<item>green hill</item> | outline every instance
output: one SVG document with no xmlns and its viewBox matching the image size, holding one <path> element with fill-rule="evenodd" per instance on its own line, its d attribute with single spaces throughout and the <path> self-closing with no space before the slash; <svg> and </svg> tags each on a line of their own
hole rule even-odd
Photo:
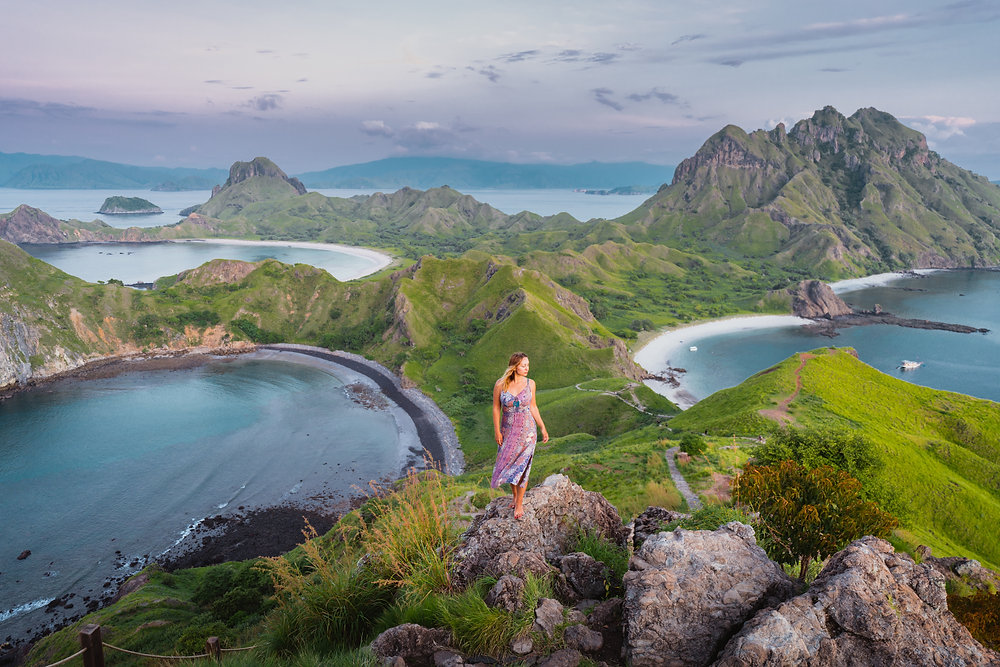
<svg viewBox="0 0 1000 667">
<path fill-rule="evenodd" d="M 829 106 L 787 130 L 780 124 L 773 130 L 747 133 L 735 126 L 726 126 L 707 141 L 695 155 L 679 164 L 672 182 L 636 210 L 619 219 L 637 239 L 736 257 L 762 258 L 784 266 L 809 267 L 814 277 L 828 279 L 906 268 L 996 265 L 1000 260 L 1000 189 L 983 177 L 957 167 L 927 148 L 926 138 L 885 113 L 868 107 L 847 118 Z"/>
<path fill-rule="evenodd" d="M 801 353 L 755 375 L 738 386 L 717 392 L 670 421 L 673 428 L 723 435 L 760 435 L 775 427 L 779 420 L 806 427 L 842 427 L 858 430 L 877 444 L 884 462 L 884 483 L 891 488 L 908 512 L 901 520 L 917 542 L 932 546 L 937 553 L 960 554 L 977 559 L 995 570 L 1000 561 L 1000 530 L 995 519 L 1000 516 L 1000 404 L 955 393 L 929 389 L 887 376 L 858 360 L 852 350 L 831 348 Z M 785 410 L 781 405 L 791 397 Z"/>
<path fill-rule="evenodd" d="M 31 189 L 140 189 L 169 190 L 209 190 L 226 176 L 224 170 L 212 169 L 148 167 L 136 166 L 71 156 L 42 155 L 19 153 L 0 153 L 0 187 Z"/>
</svg>

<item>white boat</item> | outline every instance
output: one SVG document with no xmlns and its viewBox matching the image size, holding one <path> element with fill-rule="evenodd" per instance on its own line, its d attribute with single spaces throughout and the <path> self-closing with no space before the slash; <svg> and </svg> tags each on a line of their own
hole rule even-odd
<svg viewBox="0 0 1000 667">
<path fill-rule="evenodd" d="M 900 366 L 901 370 L 912 370 L 922 366 L 923 362 L 906 360 L 903 360 Z"/>
<path fill-rule="evenodd" d="M 693 352 L 698 350 L 697 346 L 691 346 L 690 345 L 689 350 Z"/>
</svg>

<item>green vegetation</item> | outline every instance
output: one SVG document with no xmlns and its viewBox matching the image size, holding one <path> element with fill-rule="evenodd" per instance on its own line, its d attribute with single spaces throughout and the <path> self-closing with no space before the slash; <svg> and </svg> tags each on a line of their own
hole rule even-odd
<svg viewBox="0 0 1000 667">
<path fill-rule="evenodd" d="M 106 199 L 98 212 L 104 214 L 152 213 L 162 213 L 161 209 L 150 201 L 137 197 L 111 196 Z"/>
<path fill-rule="evenodd" d="M 860 483 L 845 472 L 824 465 L 810 470 L 793 461 L 785 461 L 772 466 L 749 466 L 733 482 L 733 496 L 738 506 L 742 505 L 759 516 L 757 524 L 762 529 L 758 541 L 772 559 L 783 564 L 799 563 L 799 580 L 805 580 L 811 561 L 824 559 L 866 534 L 885 538 L 897 524 L 896 519 L 878 508 L 875 504 L 864 500 Z"/>
</svg>

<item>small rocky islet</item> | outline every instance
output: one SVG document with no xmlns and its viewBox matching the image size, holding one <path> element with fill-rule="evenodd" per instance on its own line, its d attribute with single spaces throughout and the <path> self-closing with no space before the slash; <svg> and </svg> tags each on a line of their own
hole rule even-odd
<svg viewBox="0 0 1000 667">
<path fill-rule="evenodd" d="M 164 213 L 160 207 L 145 199 L 138 197 L 113 196 L 106 198 L 97 213 L 107 215 L 127 215 L 150 214 L 159 214 Z"/>
</svg>

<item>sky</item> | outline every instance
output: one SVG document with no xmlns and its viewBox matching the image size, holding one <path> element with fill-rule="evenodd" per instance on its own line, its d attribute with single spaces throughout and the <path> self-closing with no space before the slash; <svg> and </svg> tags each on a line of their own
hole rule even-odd
<svg viewBox="0 0 1000 667">
<path fill-rule="evenodd" d="M 0 56 L 0 151 L 70 155 L 148 166 L 227 167 L 233 162 L 266 155 L 290 174 L 398 156 L 441 156 L 529 163 L 559 163 L 639 161 L 676 165 L 727 123 L 751 130 L 791 124 L 828 105 L 849 116 L 859 108 L 876 107 L 926 135 L 930 146 L 950 161 L 995 180 L 1000 179 L 1000 3 L 996 0 L 803 2 L 799 0 L 609 0 L 457 2 L 441 0 L 404 1 L 106 0 L 84 3 L 73 0 L 0 0 L 4 39 Z"/>
</svg>

